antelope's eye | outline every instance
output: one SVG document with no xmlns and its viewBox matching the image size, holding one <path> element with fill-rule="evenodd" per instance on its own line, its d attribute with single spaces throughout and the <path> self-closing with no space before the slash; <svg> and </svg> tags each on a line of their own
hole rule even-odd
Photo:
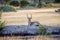
<svg viewBox="0 0 60 40">
<path fill-rule="evenodd" d="M 40 25 L 35 25 L 38 26 Z"/>
</svg>

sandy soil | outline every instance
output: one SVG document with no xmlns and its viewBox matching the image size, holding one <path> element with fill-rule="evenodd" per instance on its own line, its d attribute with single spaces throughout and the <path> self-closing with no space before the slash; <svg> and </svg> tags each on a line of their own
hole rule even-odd
<svg viewBox="0 0 60 40">
<path fill-rule="evenodd" d="M 25 10 L 17 10 L 17 12 L 4 12 L 2 15 L 2 21 L 5 21 L 7 25 L 27 25 L 28 23 L 27 14 L 32 14 L 32 21 L 36 21 L 40 22 L 40 24 L 53 26 L 60 26 L 60 13 L 55 13 L 54 11 L 59 8 L 53 8 L 55 9 L 51 8 L 50 8 L 48 9 L 37 9 Z"/>
</svg>

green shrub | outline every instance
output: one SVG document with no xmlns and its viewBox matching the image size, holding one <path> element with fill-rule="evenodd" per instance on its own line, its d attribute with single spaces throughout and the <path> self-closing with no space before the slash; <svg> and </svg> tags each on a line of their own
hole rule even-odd
<svg viewBox="0 0 60 40">
<path fill-rule="evenodd" d="M 29 6 L 35 7 L 37 5 L 35 4 L 30 3 Z"/>
<path fill-rule="evenodd" d="M 39 34 L 42 35 L 50 35 L 51 33 L 51 31 L 50 31 L 45 27 L 42 25 L 40 25 L 39 30 L 40 30 Z"/>
<path fill-rule="evenodd" d="M 38 3 L 37 7 L 40 8 L 41 8 L 41 3 Z"/>
<path fill-rule="evenodd" d="M 38 3 L 38 6 L 36 6 L 40 8 L 43 7 L 52 7 L 52 3 L 46 2 L 44 2 L 40 3 L 42 2 Z"/>
<path fill-rule="evenodd" d="M 11 0 L 10 5 L 15 6 L 19 6 L 20 3 L 17 1 L 12 1 Z"/>
<path fill-rule="evenodd" d="M 0 11 L 7 12 L 17 11 L 16 10 L 15 8 L 11 6 L 5 5 L 6 6 L 1 6 L 0 9 Z"/>
<path fill-rule="evenodd" d="M 0 11 L 0 31 L 4 28 L 5 24 L 5 22 L 1 22 L 1 18 L 2 14 Z"/>
<path fill-rule="evenodd" d="M 5 22 L 1 22 L 2 14 L 2 12 L 0 12 L 0 27 L 1 27 L 5 26 Z"/>
<path fill-rule="evenodd" d="M 45 33 L 47 29 L 45 27 L 41 26 L 40 28 L 39 26 L 40 33 L 41 35 L 45 35 Z"/>
<path fill-rule="evenodd" d="M 1 22 L 0 20 L 0 28 L 5 26 L 5 22 Z"/>
<path fill-rule="evenodd" d="M 43 2 L 42 5 L 45 7 L 52 7 L 52 3 L 47 2 Z"/>
<path fill-rule="evenodd" d="M 28 5 L 30 3 L 27 1 L 23 0 L 21 1 L 20 2 L 20 7 L 24 7 Z"/>
<path fill-rule="evenodd" d="M 0 33 L 1 31 L 4 27 L 5 26 L 5 22 L 1 22 L 0 20 Z"/>
<path fill-rule="evenodd" d="M 48 6 L 46 7 L 52 7 L 52 3 L 50 3 L 46 5 Z"/>
<path fill-rule="evenodd" d="M 43 6 L 46 7 L 48 5 L 44 2 L 43 1 Z"/>
</svg>

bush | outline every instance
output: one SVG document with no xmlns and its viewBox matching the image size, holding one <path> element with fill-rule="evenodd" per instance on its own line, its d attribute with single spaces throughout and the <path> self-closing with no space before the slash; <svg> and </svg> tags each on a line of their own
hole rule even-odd
<svg viewBox="0 0 60 40">
<path fill-rule="evenodd" d="M 52 7 L 52 3 L 50 3 L 46 5 L 48 6 L 46 7 Z"/>
<path fill-rule="evenodd" d="M 1 22 L 1 18 L 2 14 L 0 11 L 0 33 L 1 31 L 4 27 L 5 26 L 5 22 Z"/>
<path fill-rule="evenodd" d="M 28 5 L 30 3 L 27 1 L 23 0 L 21 1 L 20 2 L 20 7 L 24 7 Z"/>
<path fill-rule="evenodd" d="M 37 7 L 40 8 L 41 8 L 41 3 L 38 3 Z"/>
<path fill-rule="evenodd" d="M 0 11 L 7 12 L 17 11 L 16 10 L 14 7 L 5 5 L 0 7 Z"/>
<path fill-rule="evenodd" d="M 5 22 L 1 22 L 0 20 L 0 34 L 5 25 Z"/>
<path fill-rule="evenodd" d="M 48 5 L 44 2 L 43 1 L 43 6 L 46 7 Z"/>
<path fill-rule="evenodd" d="M 44 2 L 42 3 L 44 7 L 52 7 L 52 3 L 46 2 Z"/>
<path fill-rule="evenodd" d="M 38 3 L 38 6 L 36 6 L 40 8 L 43 7 L 52 7 L 52 3 L 46 2 L 41 2 L 43 3 Z"/>
<path fill-rule="evenodd" d="M 10 5 L 15 6 L 19 6 L 20 3 L 17 1 L 12 1 L 11 0 Z"/>
<path fill-rule="evenodd" d="M 1 22 L 0 20 L 0 28 L 5 26 L 5 22 Z"/>
<path fill-rule="evenodd" d="M 33 3 L 29 4 L 29 6 L 35 7 L 37 5 L 35 4 L 31 4 Z"/>
<path fill-rule="evenodd" d="M 51 33 L 51 31 L 47 29 L 47 28 L 42 25 L 40 25 L 39 30 L 40 30 L 39 34 L 42 35 L 50 35 Z"/>
<path fill-rule="evenodd" d="M 39 26 L 40 33 L 41 35 L 45 35 L 47 33 L 45 33 L 47 29 L 45 27 L 41 26 L 40 28 Z"/>
</svg>

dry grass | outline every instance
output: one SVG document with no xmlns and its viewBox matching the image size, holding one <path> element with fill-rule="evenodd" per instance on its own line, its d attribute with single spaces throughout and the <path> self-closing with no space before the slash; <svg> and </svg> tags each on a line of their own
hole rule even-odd
<svg viewBox="0 0 60 40">
<path fill-rule="evenodd" d="M 54 10 L 56 9 L 35 9 L 33 10 L 19 10 L 16 12 L 4 12 L 2 15 L 2 21 L 4 21 L 8 24 L 6 25 L 25 25 L 23 24 L 27 25 L 28 21 L 27 23 L 28 20 L 27 19 L 27 14 L 32 14 L 32 21 L 36 21 L 40 22 L 40 24 L 53 26 L 60 25 L 60 14 L 59 13 L 55 13 Z M 57 38 L 51 37 L 46 36 L 45 38 L 45 36 L 41 37 L 42 36 L 35 36 L 37 37 L 27 39 L 28 40 L 60 40 L 60 37 Z M 25 39 L 23 39 L 15 37 L 0 37 L 0 40 L 27 40 Z"/>
<path fill-rule="evenodd" d="M 19 10 L 16 12 L 4 12 L 2 15 L 2 21 L 4 21 L 8 24 L 6 25 L 25 25 L 23 24 L 27 25 L 28 21 L 27 23 L 28 20 L 27 19 L 27 14 L 32 14 L 32 21 L 37 21 L 41 23 L 39 24 L 48 25 L 52 26 L 53 24 L 53 26 L 60 25 L 60 14 L 53 12 L 57 9 L 55 8 L 56 9 L 50 8 L 52 9 L 37 9 L 25 10 Z"/>
<path fill-rule="evenodd" d="M 31 38 L 23 38 L 12 36 L 14 37 L 0 37 L 0 40 L 60 40 L 60 37 L 48 36 L 35 36 Z"/>
</svg>

